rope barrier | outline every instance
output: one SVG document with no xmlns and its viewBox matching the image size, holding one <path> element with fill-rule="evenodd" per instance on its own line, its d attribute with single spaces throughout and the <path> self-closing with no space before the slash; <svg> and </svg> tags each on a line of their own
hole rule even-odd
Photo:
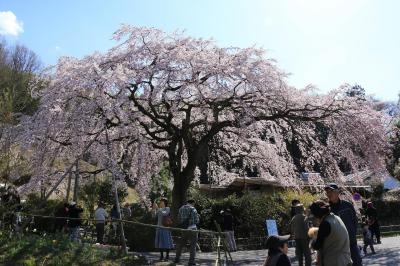
<svg viewBox="0 0 400 266">
<path fill-rule="evenodd" d="M 233 261 L 230 253 L 228 249 L 227 244 L 225 239 L 226 235 L 222 232 L 220 230 L 219 226 L 217 226 L 218 232 L 216 231 L 201 229 L 196 230 L 192 229 L 188 229 L 173 227 L 168 227 L 157 225 L 144 223 L 140 222 L 121 219 L 107 219 L 103 222 L 116 222 L 123 223 L 140 226 L 148 227 L 157 229 L 158 228 L 174 231 L 181 232 L 191 232 L 211 235 L 216 237 L 218 243 L 217 246 L 217 257 L 214 265 L 222 265 L 223 261 L 221 251 L 224 253 L 225 261 L 228 265 L 231 264 L 233 265 Z M 36 218 L 34 217 L 43 218 L 57 220 L 78 220 L 96 223 L 100 221 L 92 218 L 74 218 L 62 216 L 55 216 L 47 215 L 35 214 L 24 212 L 18 212 L 21 216 Z M 15 214 L 16 212 L 12 212 Z"/>
<path fill-rule="evenodd" d="M 193 232 L 205 234 L 217 235 L 218 236 L 222 234 L 218 232 L 210 230 L 202 229 L 195 230 L 193 229 L 186 229 L 174 227 L 169 227 L 151 224 L 144 223 L 136 221 L 127 220 L 121 219 L 108 219 L 104 221 L 107 222 L 121 222 L 135 225 L 148 227 L 153 228 L 158 228 L 181 232 Z M 62 220 L 60 219 L 71 220 L 79 220 L 97 223 L 100 221 L 92 218 L 76 218 L 57 216 L 43 215 L 20 212 L 23 215 L 33 217 L 47 218 L 51 219 L 55 219 Z"/>
<path fill-rule="evenodd" d="M 190 229 L 186 229 L 175 227 L 169 227 L 151 224 L 144 223 L 136 221 L 120 219 L 106 219 L 105 222 L 122 222 L 124 223 L 147 227 L 156 228 L 166 229 L 174 231 L 193 232 L 203 233 L 215 235 L 220 235 L 220 232 L 204 229 L 200 229 L 196 230 Z M 35 214 L 23 212 L 19 212 L 22 215 L 34 217 L 46 218 L 53 219 L 57 219 L 62 220 L 60 219 L 71 220 L 79 220 L 91 222 L 96 223 L 100 221 L 93 218 L 77 218 L 58 216 L 45 215 Z M 380 228 L 383 229 L 396 227 L 400 227 L 400 225 L 381 225 Z M 18 213 L 14 211 L 3 212 L 3 217 L 7 214 L 13 214 Z"/>
</svg>

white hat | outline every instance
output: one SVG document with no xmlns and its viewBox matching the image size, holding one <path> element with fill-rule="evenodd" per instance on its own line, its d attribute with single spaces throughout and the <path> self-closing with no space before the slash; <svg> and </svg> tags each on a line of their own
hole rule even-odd
<svg viewBox="0 0 400 266">
<path fill-rule="evenodd" d="M 70 202 L 71 207 L 72 206 L 76 205 L 76 202 L 72 201 L 73 202 Z"/>
</svg>

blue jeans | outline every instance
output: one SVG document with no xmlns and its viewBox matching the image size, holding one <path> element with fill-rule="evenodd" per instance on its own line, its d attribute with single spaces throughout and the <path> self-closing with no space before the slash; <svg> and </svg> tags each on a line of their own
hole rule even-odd
<svg viewBox="0 0 400 266">
<path fill-rule="evenodd" d="M 176 255 L 175 262 L 179 263 L 182 250 L 182 247 L 186 245 L 187 242 L 191 243 L 190 244 L 190 250 L 189 265 L 195 265 L 196 247 L 196 246 L 198 239 L 198 233 L 196 232 L 190 231 L 186 231 L 181 233 L 181 236 L 177 243 L 176 248 Z"/>
<path fill-rule="evenodd" d="M 79 242 L 79 233 L 80 227 L 78 226 L 76 227 L 70 227 L 70 240 L 75 242 Z"/>
</svg>

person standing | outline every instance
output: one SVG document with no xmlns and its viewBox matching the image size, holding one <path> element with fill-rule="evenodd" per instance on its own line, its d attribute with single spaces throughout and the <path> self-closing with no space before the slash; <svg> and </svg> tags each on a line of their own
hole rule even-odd
<svg viewBox="0 0 400 266">
<path fill-rule="evenodd" d="M 197 230 L 197 225 L 199 222 L 199 216 L 195 207 L 194 208 L 195 201 L 191 198 L 187 203 L 180 208 L 178 214 L 178 223 L 180 228 L 185 229 L 193 230 Z M 176 254 L 175 263 L 179 263 L 182 250 L 182 248 L 189 240 L 190 244 L 190 251 L 189 266 L 195 265 L 196 247 L 198 239 L 198 233 L 194 231 L 183 231 L 177 244 L 176 250 Z"/>
<path fill-rule="evenodd" d="M 79 242 L 79 233 L 80 227 L 82 223 L 81 218 L 80 216 L 83 211 L 83 209 L 78 206 L 77 206 L 76 202 L 71 202 L 69 210 L 69 218 L 68 224 L 70 232 L 70 240 L 75 242 Z"/>
<path fill-rule="evenodd" d="M 365 223 L 363 226 L 363 240 L 364 244 L 363 249 L 364 255 L 367 255 L 367 247 L 369 246 L 371 248 L 372 254 L 375 254 L 375 250 L 374 250 L 372 234 L 369 228 L 368 223 Z"/>
<path fill-rule="evenodd" d="M 160 251 L 160 261 L 164 260 L 164 251 L 166 254 L 165 260 L 169 261 L 169 252 L 173 247 L 173 243 L 171 233 L 171 231 L 165 228 L 156 228 L 155 244 L 155 248 Z M 157 219 L 157 225 L 165 227 L 171 226 L 171 214 L 170 209 L 168 206 L 168 200 L 165 198 L 161 198 L 159 204 L 153 203 L 153 211 Z"/>
<path fill-rule="evenodd" d="M 299 262 L 299 266 L 303 266 L 303 258 L 304 256 L 306 266 L 311 266 L 311 251 L 309 245 L 310 240 L 308 236 L 309 224 L 308 219 L 304 213 L 304 208 L 302 204 L 298 204 L 295 208 L 295 215 L 292 219 L 290 224 L 291 228 L 291 232 L 294 237 L 296 245 L 295 252 Z"/>
<path fill-rule="evenodd" d="M 377 240 L 377 244 L 381 244 L 380 227 L 378 219 L 377 211 L 372 202 L 368 202 L 367 205 L 367 209 L 365 213 L 368 219 L 369 224 L 369 228 L 371 232 L 372 236 L 372 240 L 375 234 Z"/>
<path fill-rule="evenodd" d="M 104 203 L 100 202 L 99 203 L 97 208 L 95 211 L 94 217 L 95 219 L 96 227 L 97 243 L 102 244 L 104 244 L 104 236 L 106 219 L 108 216 L 108 214 L 104 208 Z"/>
<path fill-rule="evenodd" d="M 316 241 L 312 243 L 312 247 L 316 250 L 319 250 L 322 258 L 322 265 L 327 266 L 352 266 L 349 236 L 345 225 L 340 218 L 332 213 L 328 204 L 320 200 L 313 203 L 310 207 L 312 215 L 316 217 L 320 223 Z"/>
<path fill-rule="evenodd" d="M 18 238 L 20 239 L 22 235 L 22 206 L 20 205 L 19 204 L 16 208 L 14 215 L 13 223 L 14 231 L 14 235 Z"/>
<path fill-rule="evenodd" d="M 116 204 L 114 204 L 111 210 L 110 216 L 111 220 L 111 225 L 113 234 L 113 238 L 115 239 L 117 238 L 117 234 L 119 230 L 119 220 L 121 216 L 119 212 L 118 211 Z"/>
<path fill-rule="evenodd" d="M 264 262 L 263 266 L 291 266 L 291 263 L 287 255 L 288 251 L 288 245 L 287 243 L 290 237 L 290 235 L 280 236 L 276 235 L 272 235 L 270 236 L 269 236 L 266 243 L 266 247 L 268 248 L 268 256 L 266 260 Z"/>
<path fill-rule="evenodd" d="M 230 208 L 228 208 L 224 211 L 221 211 L 221 213 L 223 220 L 223 230 L 225 233 L 229 250 L 230 251 L 235 251 L 238 249 L 237 248 L 234 235 L 234 219 L 232 214 Z"/>
<path fill-rule="evenodd" d="M 335 215 L 339 216 L 345 225 L 348 233 L 350 244 L 351 258 L 353 262 L 353 266 L 362 266 L 362 260 L 357 242 L 356 233 L 357 235 L 358 220 L 354 206 L 350 202 L 340 199 L 340 189 L 336 183 L 330 183 L 325 187 L 325 191 L 328 198 L 331 210 Z"/>
<path fill-rule="evenodd" d="M 122 218 L 126 220 L 130 218 L 131 218 L 132 213 L 129 203 L 125 203 L 125 204 L 122 210 Z"/>
<path fill-rule="evenodd" d="M 296 199 L 294 199 L 291 201 L 291 205 L 290 216 L 292 218 L 296 215 L 296 211 L 295 210 L 297 205 L 301 203 L 300 200 Z"/>
<path fill-rule="evenodd" d="M 57 217 L 55 221 L 55 228 L 56 232 L 66 232 L 67 228 L 67 219 L 69 215 L 68 203 L 64 203 L 63 206 L 56 211 L 55 216 Z"/>
</svg>

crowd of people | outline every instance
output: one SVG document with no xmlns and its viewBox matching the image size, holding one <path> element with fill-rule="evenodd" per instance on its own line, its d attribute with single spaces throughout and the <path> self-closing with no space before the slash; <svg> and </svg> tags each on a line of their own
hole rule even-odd
<svg viewBox="0 0 400 266">
<path fill-rule="evenodd" d="M 288 240 L 293 239 L 295 243 L 295 253 L 298 260 L 299 266 L 321 265 L 326 266 L 358 266 L 362 265 L 361 251 L 367 256 L 369 248 L 374 255 L 374 237 L 377 244 L 381 243 L 378 215 L 377 211 L 372 202 L 368 202 L 365 209 L 361 210 L 362 217 L 361 224 L 363 239 L 363 246 L 359 246 L 357 242 L 357 230 L 360 224 L 356 211 L 352 203 L 341 198 L 341 190 L 337 184 L 331 183 L 325 187 L 327 201 L 319 200 L 312 203 L 307 210 L 299 200 L 293 200 L 290 212 L 291 217 L 290 226 L 290 234 L 282 236 L 276 235 L 269 236 L 266 243 L 269 252 L 263 266 L 284 266 L 292 265 L 287 255 L 288 249 Z M 152 211 L 157 226 L 155 233 L 154 247 L 160 252 L 160 260 L 170 260 L 170 250 L 176 248 L 175 262 L 179 264 L 183 247 L 189 243 L 189 265 L 195 265 L 196 253 L 198 246 L 198 225 L 201 217 L 195 207 L 195 200 L 189 199 L 178 211 L 177 221 L 173 221 L 170 206 L 167 198 L 161 198 L 158 202 L 153 204 Z M 104 244 L 104 238 L 107 222 L 110 222 L 110 236 L 118 240 L 120 229 L 120 218 L 125 219 L 132 216 L 129 204 L 124 205 L 119 212 L 115 204 L 108 213 L 103 202 L 99 202 L 94 214 L 94 222 L 96 229 L 97 243 Z M 55 213 L 55 230 L 59 232 L 68 233 L 71 240 L 79 242 L 83 209 L 74 202 L 66 203 Z M 236 251 L 237 247 L 234 234 L 235 220 L 229 207 L 220 211 L 218 221 L 224 233 L 227 247 L 231 252 Z M 10 188 L 6 196 L 1 197 L 2 202 L 8 202 L 16 198 Z M 174 242 L 170 226 L 181 228 Z M 17 214 L 16 229 L 21 226 L 21 218 Z M 312 254 L 316 254 L 314 260 Z"/>
<path fill-rule="evenodd" d="M 195 263 L 196 253 L 199 248 L 198 241 L 198 225 L 200 221 L 200 216 L 195 206 L 195 202 L 193 199 L 189 199 L 179 210 L 176 225 L 180 229 L 185 229 L 177 234 L 178 236 L 176 240 L 176 253 L 174 262 L 179 264 L 182 252 L 182 248 L 189 243 L 189 258 L 188 265 L 196 265 Z M 161 227 L 156 228 L 155 241 L 155 248 L 160 251 L 160 261 L 169 260 L 169 251 L 174 248 L 174 245 L 170 227 L 173 223 L 171 215 L 171 211 L 168 205 L 168 200 L 165 198 L 160 198 L 159 204 L 155 203 L 153 205 L 153 214 L 156 219 L 156 224 Z M 234 218 L 229 207 L 220 211 L 219 216 L 219 224 L 224 234 L 228 250 L 232 252 L 237 250 L 237 248 L 234 233 Z"/>
<path fill-rule="evenodd" d="M 69 203 L 64 203 L 64 205 L 56 211 L 55 216 L 55 228 L 56 232 L 68 233 L 71 240 L 76 242 L 80 242 L 80 233 L 83 221 L 82 217 L 83 209 L 82 207 L 78 206 L 76 202 Z M 119 235 L 119 223 L 118 221 L 121 217 L 121 216 L 117 210 L 117 208 L 115 204 L 110 211 L 110 216 L 105 208 L 105 204 L 103 202 L 99 202 L 97 207 L 94 213 L 94 222 L 96 230 L 96 236 L 98 244 L 105 244 L 104 238 L 105 232 L 105 227 L 110 219 L 110 233 L 109 237 L 112 238 L 118 239 Z M 131 217 L 131 210 L 128 203 L 122 209 L 121 207 L 122 218 L 127 218 Z"/>
<path fill-rule="evenodd" d="M 190 253 L 188 265 L 195 265 L 195 261 L 198 238 L 198 234 L 199 214 L 194 206 L 196 202 L 192 199 L 190 199 L 178 210 L 177 226 L 181 229 L 185 229 L 180 232 L 176 245 L 176 253 L 174 262 L 179 264 L 183 247 L 189 242 L 189 251 Z M 166 198 L 162 198 L 157 206 L 156 202 L 153 206 L 154 215 L 157 219 L 157 225 L 161 227 L 156 228 L 155 243 L 155 248 L 160 249 L 160 260 L 169 260 L 169 252 L 173 247 L 173 242 L 171 232 L 171 230 L 167 228 L 172 225 L 173 221 L 172 221 L 170 208 L 168 206 L 168 201 Z M 164 251 L 166 256 L 164 257 Z"/>
<path fill-rule="evenodd" d="M 337 184 L 331 183 L 324 188 L 329 202 L 319 200 L 312 203 L 307 211 L 299 201 L 295 199 L 292 203 L 291 214 L 292 217 L 290 225 L 291 229 L 291 234 L 282 236 L 269 236 L 267 241 L 268 255 L 263 266 L 287 266 L 292 264 L 287 256 L 289 239 L 294 238 L 296 245 L 296 257 L 298 258 L 299 266 L 308 266 L 312 265 L 311 249 L 316 251 L 316 255 L 315 265 L 332 266 L 358 266 L 362 265 L 361 249 L 367 256 L 367 248 L 370 247 L 372 253 L 375 253 L 373 242 L 373 236 L 375 235 L 377 239 L 377 243 L 381 243 L 379 225 L 377 217 L 377 212 L 372 203 L 368 203 L 367 208 L 363 214 L 362 224 L 363 240 L 364 244 L 362 248 L 357 244 L 357 230 L 359 226 L 359 221 L 353 204 L 345 200 L 340 198 L 341 190 Z"/>
</svg>

